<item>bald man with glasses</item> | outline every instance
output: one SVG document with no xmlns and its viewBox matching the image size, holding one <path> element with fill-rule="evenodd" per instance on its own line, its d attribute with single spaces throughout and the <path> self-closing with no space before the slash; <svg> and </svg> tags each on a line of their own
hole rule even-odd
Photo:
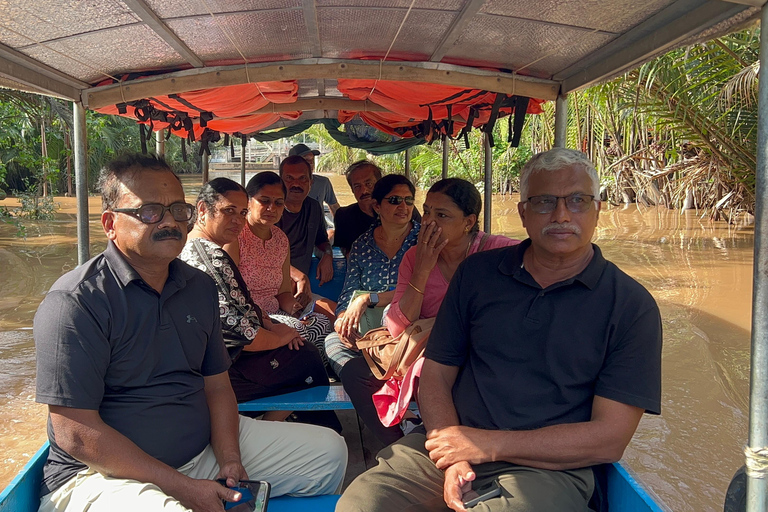
<svg viewBox="0 0 768 512">
<path fill-rule="evenodd" d="M 186 241 L 187 227 L 195 208 L 186 202 L 180 181 L 164 161 L 151 156 L 130 155 L 106 165 L 100 178 L 103 208 L 101 222 L 108 240 L 106 251 L 61 277 L 52 287 L 35 315 L 34 334 L 37 353 L 37 401 L 49 406 L 48 435 L 51 445 L 41 487 L 41 512 L 132 510 L 195 511 L 225 510 L 223 503 L 237 501 L 243 496 L 231 488 L 243 479 L 267 480 L 272 486 L 272 494 L 316 495 L 337 492 L 346 468 L 346 447 L 342 438 L 329 429 L 309 425 L 259 421 L 239 416 L 228 374 L 230 358 L 223 342 L 216 285 L 210 277 L 177 259 Z M 215 480 L 225 479 L 227 487 Z"/>
</svg>

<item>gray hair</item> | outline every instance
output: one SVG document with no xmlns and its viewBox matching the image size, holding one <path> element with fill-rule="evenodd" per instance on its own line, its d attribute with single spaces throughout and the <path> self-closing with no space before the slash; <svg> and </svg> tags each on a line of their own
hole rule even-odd
<svg viewBox="0 0 768 512">
<path fill-rule="evenodd" d="M 589 158 L 583 153 L 576 150 L 556 147 L 547 151 L 536 154 L 524 165 L 520 175 L 520 191 L 521 201 L 527 201 L 528 197 L 528 188 L 530 176 L 541 171 L 558 171 L 564 168 L 573 166 L 581 168 L 588 174 L 592 183 L 592 195 L 599 199 L 599 191 L 600 181 L 595 167 Z"/>
</svg>

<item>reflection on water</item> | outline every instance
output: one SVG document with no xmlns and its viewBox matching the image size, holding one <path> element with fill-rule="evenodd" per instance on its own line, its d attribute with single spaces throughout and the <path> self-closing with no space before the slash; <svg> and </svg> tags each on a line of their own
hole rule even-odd
<svg viewBox="0 0 768 512">
<path fill-rule="evenodd" d="M 693 211 L 683 214 L 658 208 L 641 211 L 634 207 L 603 211 L 595 239 L 607 257 L 649 289 L 661 307 L 664 328 L 662 416 L 645 416 L 624 458 L 656 495 L 674 511 L 721 511 L 725 489 L 735 469 L 743 463 L 741 451 L 747 435 L 748 411 L 749 339 L 752 275 L 753 230 L 748 227 L 736 228 L 697 217 Z M 26 241 L 14 237 L 15 229 L 0 222 L 0 287 L 4 292 L 0 300 L 0 443 L 5 463 L 0 471 L 0 486 L 4 486 L 45 439 L 45 409 L 34 403 L 34 349 L 30 327 L 35 309 L 47 289 L 64 272 L 74 267 L 76 260 L 76 237 L 73 200 L 62 198 L 63 208 L 54 222 L 30 225 Z M 526 236 L 517 216 L 517 198 L 496 197 L 492 231 L 519 238 Z M 97 213 L 90 214 L 92 255 L 103 249 L 105 242 Z M 343 177 L 331 177 L 341 205 L 354 200 Z M 196 192 L 195 180 L 185 179 L 185 187 L 190 201 Z M 98 200 L 92 197 L 91 212 L 99 212 Z M 422 192 L 417 196 L 417 206 L 424 200 Z"/>
</svg>

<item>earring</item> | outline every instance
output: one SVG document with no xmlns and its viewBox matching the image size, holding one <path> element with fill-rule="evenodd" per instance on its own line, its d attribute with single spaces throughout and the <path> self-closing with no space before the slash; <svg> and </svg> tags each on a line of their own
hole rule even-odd
<svg viewBox="0 0 768 512">
<path fill-rule="evenodd" d="M 205 218 L 203 217 L 201 217 L 199 222 L 200 222 L 201 225 L 204 226 L 206 225 L 205 220 Z"/>
<path fill-rule="evenodd" d="M 464 231 L 467 235 L 470 231 L 470 228 L 468 227 L 466 227 Z"/>
</svg>

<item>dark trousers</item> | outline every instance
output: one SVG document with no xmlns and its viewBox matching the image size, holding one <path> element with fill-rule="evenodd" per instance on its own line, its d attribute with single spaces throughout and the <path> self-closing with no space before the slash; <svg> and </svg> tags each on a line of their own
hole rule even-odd
<svg viewBox="0 0 768 512">
<path fill-rule="evenodd" d="M 383 444 L 388 445 L 400 439 L 404 436 L 398 424 L 391 427 L 385 427 L 380 421 L 372 400 L 373 394 L 381 388 L 384 383 L 373 376 L 364 358 L 360 356 L 349 360 L 343 367 L 339 376 L 345 390 L 349 396 L 356 411 L 364 423 Z"/>
<path fill-rule="evenodd" d="M 291 350 L 286 346 L 267 351 L 251 352 L 244 351 L 229 369 L 230 380 L 238 402 L 243 402 L 263 397 L 272 396 L 320 385 L 328 385 L 329 381 L 318 348 L 312 344 L 306 342 L 299 350 Z"/>
</svg>

